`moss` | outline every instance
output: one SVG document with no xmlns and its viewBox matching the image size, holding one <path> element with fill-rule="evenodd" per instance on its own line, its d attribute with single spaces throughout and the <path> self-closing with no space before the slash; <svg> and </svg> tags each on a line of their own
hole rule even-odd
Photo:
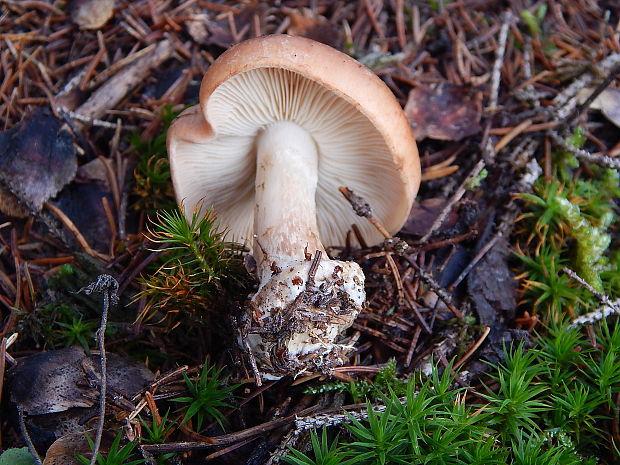
<svg viewBox="0 0 620 465">
<path fill-rule="evenodd" d="M 607 260 L 604 255 L 611 242 L 611 237 L 606 230 L 613 217 L 608 215 L 601 219 L 601 226 L 594 226 L 582 215 L 579 207 L 565 198 L 555 197 L 558 209 L 564 220 L 568 223 L 570 233 L 576 242 L 576 249 L 575 262 L 579 275 L 598 292 L 603 292 L 603 284 L 600 275 L 604 270 Z"/>
</svg>

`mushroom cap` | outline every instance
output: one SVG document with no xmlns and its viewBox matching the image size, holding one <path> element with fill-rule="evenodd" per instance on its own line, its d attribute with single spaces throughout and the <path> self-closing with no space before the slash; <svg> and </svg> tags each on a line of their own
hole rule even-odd
<svg viewBox="0 0 620 465">
<path fill-rule="evenodd" d="M 371 71 L 347 55 L 321 43 L 304 38 L 285 35 L 271 35 L 248 40 L 229 49 L 212 64 L 202 80 L 199 105 L 185 110 L 170 126 L 167 141 L 173 182 L 178 202 L 184 205 L 188 216 L 197 208 L 212 208 L 234 240 L 251 242 L 253 227 L 256 156 L 256 138 L 266 126 L 277 121 L 291 121 L 306 129 L 315 141 L 319 155 L 319 178 L 316 194 L 317 220 L 321 241 L 327 245 L 343 245 L 351 225 L 356 222 L 368 244 L 377 244 L 384 239 L 369 222 L 356 216 L 349 204 L 337 189 L 342 185 L 352 189 L 372 206 L 374 214 L 391 233 L 396 233 L 405 222 L 418 189 L 421 175 L 417 148 L 412 131 L 400 105 L 388 87 Z"/>
</svg>

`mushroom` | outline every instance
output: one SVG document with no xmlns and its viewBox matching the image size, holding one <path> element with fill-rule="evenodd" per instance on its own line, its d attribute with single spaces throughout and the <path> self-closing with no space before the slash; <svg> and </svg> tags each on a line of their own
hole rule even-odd
<svg viewBox="0 0 620 465">
<path fill-rule="evenodd" d="M 170 128 L 167 140 L 171 171 L 177 199 L 190 215 L 194 208 L 213 209 L 234 240 L 251 243 L 260 282 L 247 307 L 239 340 L 259 366 L 264 379 L 309 371 L 327 372 L 345 362 L 353 344 L 336 343 L 342 332 L 353 324 L 365 301 L 364 274 L 357 263 L 330 259 L 323 244 L 344 245 L 351 224 L 359 219 L 337 189 L 342 185 L 351 188 L 373 205 L 373 213 L 392 234 L 399 230 L 406 220 L 420 183 L 420 168 L 416 144 L 406 117 L 391 91 L 375 74 L 350 57 L 326 45 L 300 37 L 273 35 L 247 40 L 228 50 L 212 64 L 202 80 L 199 105 L 182 112 Z M 379 243 L 384 238 L 369 224 L 361 222 L 358 226 L 369 245 Z"/>
</svg>

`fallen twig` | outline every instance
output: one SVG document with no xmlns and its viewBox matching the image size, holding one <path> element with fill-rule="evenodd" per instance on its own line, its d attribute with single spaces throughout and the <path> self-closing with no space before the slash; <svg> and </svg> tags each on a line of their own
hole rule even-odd
<svg viewBox="0 0 620 465">
<path fill-rule="evenodd" d="M 573 146 L 567 143 L 565 139 L 559 135 L 556 131 L 550 130 L 547 133 L 551 139 L 561 147 L 569 152 L 582 161 L 593 163 L 609 168 L 616 169 L 620 169 L 620 160 L 618 159 L 607 156 L 596 156 L 585 150 Z"/>
<path fill-rule="evenodd" d="M 471 181 L 481 173 L 485 166 L 485 160 L 480 159 L 452 196 L 448 201 L 429 229 L 419 241 L 421 243 L 425 243 L 432 235 L 443 223 L 448 214 L 451 212 L 452 208 L 463 196 L 467 192 L 467 188 Z"/>
<path fill-rule="evenodd" d="M 347 187 L 342 186 L 338 189 L 349 202 L 357 215 L 368 219 L 383 236 L 387 239 L 391 238 L 392 236 L 378 220 L 373 216 L 370 204 L 363 198 Z"/>
<path fill-rule="evenodd" d="M 66 114 L 68 117 L 81 123 L 85 123 L 94 126 L 101 127 L 109 129 L 116 129 L 117 125 L 116 123 L 113 123 L 99 119 L 89 117 L 70 110 L 64 107 L 57 107 L 56 110 L 57 112 Z M 122 129 L 127 130 L 134 131 L 138 129 L 137 126 L 128 125 L 124 125 Z"/>
<path fill-rule="evenodd" d="M 36 449 L 28 432 L 25 422 L 25 415 L 22 407 L 18 405 L 17 407 L 18 415 L 18 420 L 20 431 L 29 451 L 32 456 L 34 460 L 36 465 L 43 465 L 42 461 Z"/>
<path fill-rule="evenodd" d="M 98 277 L 96 281 L 76 292 L 88 295 L 92 293 L 101 293 L 103 297 L 102 313 L 100 326 L 97 332 L 97 337 L 100 355 L 99 417 L 90 465 L 95 465 L 102 438 L 105 418 L 106 395 L 107 381 L 107 360 L 105 348 L 105 332 L 107 325 L 107 321 L 110 304 L 114 306 L 118 304 L 119 299 L 117 293 L 119 285 L 117 281 L 110 275 L 103 274 Z"/>
<path fill-rule="evenodd" d="M 76 113 L 87 119 L 98 119 L 104 116 L 107 110 L 115 107 L 127 94 L 133 88 L 143 82 L 150 72 L 150 70 L 158 66 L 173 55 L 174 48 L 172 44 L 169 40 L 163 40 L 156 46 L 154 50 L 135 61 L 131 65 L 126 67 L 108 81 L 92 94 L 90 98 L 76 110 Z"/>
<path fill-rule="evenodd" d="M 63 224 L 71 233 L 80 246 L 84 249 L 85 252 L 93 257 L 107 261 L 108 257 L 98 252 L 92 248 L 76 226 L 64 212 L 50 202 L 45 202 L 44 206 L 52 212 Z"/>
<path fill-rule="evenodd" d="M 585 110 L 589 107 L 596 98 L 615 80 L 617 76 L 620 72 L 620 63 L 617 63 L 611 70 L 605 78 L 595 89 L 587 98 L 584 102 L 579 105 L 575 107 L 571 114 L 564 119 L 564 124 L 568 126 Z"/>
<path fill-rule="evenodd" d="M 575 97 L 580 90 L 590 85 L 596 79 L 597 75 L 593 72 L 588 72 L 576 79 L 553 99 L 553 103 L 556 108 L 556 119 L 563 120 L 569 116 L 577 105 L 577 101 Z M 620 64 L 620 53 L 612 53 L 596 65 L 596 69 L 601 75 L 605 75 Z"/>
<path fill-rule="evenodd" d="M 499 94 L 499 87 L 501 76 L 501 68 L 503 63 L 509 29 L 513 18 L 512 12 L 509 10 L 505 12 L 501 28 L 499 33 L 498 44 L 495 60 L 493 65 L 490 97 L 489 104 L 487 108 L 488 111 L 492 112 L 496 111 Z"/>
<path fill-rule="evenodd" d="M 436 293 L 439 298 L 445 303 L 448 308 L 457 318 L 462 319 L 463 315 L 452 303 L 452 299 L 449 293 L 444 290 L 432 277 L 417 264 L 413 258 L 409 257 L 404 257 L 418 273 L 420 277 L 425 284 L 430 287 L 432 291 Z"/>
<path fill-rule="evenodd" d="M 580 316 L 576 318 L 570 323 L 569 328 L 575 327 L 585 324 L 591 324 L 603 319 L 614 313 L 620 313 L 620 298 L 613 302 L 605 295 L 596 290 L 575 272 L 567 267 L 563 267 L 562 271 L 598 298 L 603 305 L 595 311 Z"/>
<path fill-rule="evenodd" d="M 477 350 L 487 337 L 490 332 L 491 328 L 488 326 L 486 326 L 483 333 L 480 337 L 467 351 L 459 361 L 454 364 L 453 370 L 455 370 L 466 362 L 476 350 Z"/>
</svg>

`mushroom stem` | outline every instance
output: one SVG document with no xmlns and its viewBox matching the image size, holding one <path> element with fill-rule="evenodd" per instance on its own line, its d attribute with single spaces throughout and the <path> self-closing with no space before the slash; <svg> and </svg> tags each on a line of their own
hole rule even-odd
<svg viewBox="0 0 620 465">
<path fill-rule="evenodd" d="M 257 139 L 257 168 L 255 186 L 255 199 L 254 230 L 255 234 L 254 253 L 262 282 L 266 276 L 271 276 L 273 267 L 292 260 L 304 261 L 304 249 L 313 254 L 317 250 L 325 251 L 320 241 L 316 216 L 316 207 L 315 196 L 318 178 L 318 155 L 315 142 L 307 131 L 296 124 L 288 121 L 279 121 L 268 126 Z"/>
<path fill-rule="evenodd" d="M 318 176 L 318 154 L 315 142 L 307 131 L 292 122 L 280 121 L 268 126 L 258 137 L 254 225 L 255 236 L 254 253 L 257 262 L 260 284 L 248 307 L 247 319 L 249 323 L 247 341 L 252 354 L 260 363 L 263 378 L 276 378 L 286 374 L 310 370 L 328 371 L 344 362 L 352 346 L 335 343 L 341 332 L 351 325 L 361 309 L 365 299 L 363 271 L 356 263 L 329 259 L 320 241 L 317 223 L 315 198 Z M 304 249 L 313 254 L 321 252 L 312 262 L 306 258 Z"/>
</svg>

